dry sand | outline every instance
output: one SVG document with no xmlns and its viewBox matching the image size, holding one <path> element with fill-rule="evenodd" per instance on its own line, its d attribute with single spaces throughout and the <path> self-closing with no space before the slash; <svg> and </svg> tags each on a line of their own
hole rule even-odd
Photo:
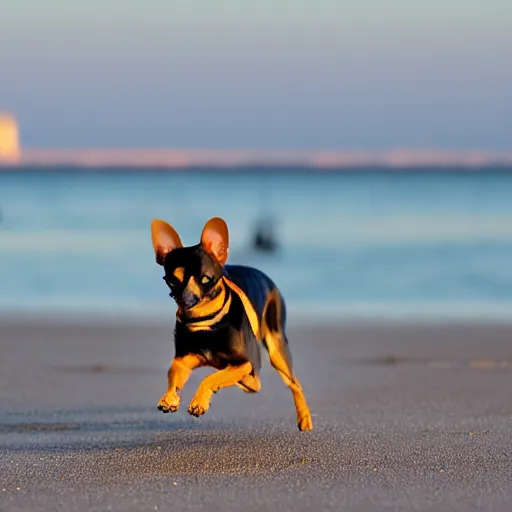
<svg viewBox="0 0 512 512">
<path fill-rule="evenodd" d="M 172 324 L 137 322 L 20 320 L 3 318 L 0 324 L 0 511 L 23 510 L 209 510 L 269 510 L 415 511 L 512 510 L 512 327 L 504 325 L 349 325 L 319 328 L 291 326 L 289 331 L 296 371 L 303 385 L 314 416 L 315 432 L 301 434 L 296 428 L 292 396 L 267 363 L 264 367 L 262 391 L 250 396 L 236 388 L 222 390 L 213 398 L 212 407 L 200 420 L 187 415 L 186 406 L 206 370 L 195 373 L 184 390 L 182 410 L 175 414 L 162 415 L 155 406 L 165 389 L 167 368 L 172 356 Z"/>
</svg>

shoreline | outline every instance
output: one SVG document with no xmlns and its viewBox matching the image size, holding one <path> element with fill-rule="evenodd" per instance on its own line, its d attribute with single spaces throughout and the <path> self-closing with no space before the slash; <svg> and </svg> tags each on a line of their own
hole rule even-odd
<svg viewBox="0 0 512 512">
<path fill-rule="evenodd" d="M 512 325 L 512 301 L 478 301 L 462 303 L 456 301 L 445 303 L 439 301 L 383 302 L 364 302 L 350 301 L 338 303 L 330 301 L 295 302 L 287 301 L 287 324 L 300 326 L 309 325 L 324 325 L 334 328 L 349 325 L 461 325 Z M 73 306 L 69 302 L 51 301 L 42 306 L 39 302 L 28 304 L 9 305 L 0 301 L 0 323 L 36 322 L 53 323 L 65 322 L 78 324 L 96 322 L 117 324 L 122 323 L 163 324 L 174 323 L 176 309 L 174 305 L 160 301 L 142 305 L 135 302 L 118 303 L 97 301 L 94 307 L 80 303 Z"/>
</svg>

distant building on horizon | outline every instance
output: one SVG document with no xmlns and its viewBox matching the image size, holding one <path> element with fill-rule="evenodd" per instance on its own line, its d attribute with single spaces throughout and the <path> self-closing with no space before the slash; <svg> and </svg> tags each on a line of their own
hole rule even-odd
<svg viewBox="0 0 512 512">
<path fill-rule="evenodd" d="M 20 161 L 21 153 L 19 138 L 18 124 L 15 118 L 8 114 L 4 114 L 0 113 L 0 163 L 7 164 L 15 164 Z"/>
</svg>

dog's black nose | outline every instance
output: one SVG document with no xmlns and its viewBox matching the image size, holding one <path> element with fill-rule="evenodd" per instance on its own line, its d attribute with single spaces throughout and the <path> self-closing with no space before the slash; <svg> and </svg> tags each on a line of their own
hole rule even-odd
<svg viewBox="0 0 512 512">
<path fill-rule="evenodd" d="M 182 297 L 182 301 L 186 309 L 190 309 L 196 305 L 200 302 L 200 298 L 196 295 L 190 292 L 186 291 L 185 290 Z"/>
</svg>

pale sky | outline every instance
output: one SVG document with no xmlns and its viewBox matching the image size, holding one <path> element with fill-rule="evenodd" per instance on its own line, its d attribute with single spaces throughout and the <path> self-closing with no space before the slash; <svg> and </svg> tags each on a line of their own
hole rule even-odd
<svg viewBox="0 0 512 512">
<path fill-rule="evenodd" d="M 24 147 L 65 147 L 308 148 L 392 148 L 396 147 L 512 149 L 512 0 L 30 0 L 0 0 L 0 108 L 18 117 Z"/>
</svg>

